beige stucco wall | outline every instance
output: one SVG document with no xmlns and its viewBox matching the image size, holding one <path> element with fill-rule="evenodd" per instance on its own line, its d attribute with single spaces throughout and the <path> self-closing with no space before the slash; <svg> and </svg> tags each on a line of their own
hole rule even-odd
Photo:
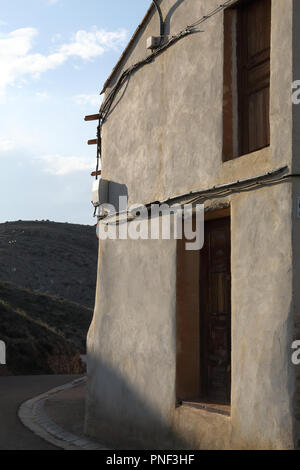
<svg viewBox="0 0 300 470">
<path fill-rule="evenodd" d="M 300 182 L 298 177 L 293 180 L 293 229 L 292 233 L 293 249 L 293 290 L 292 313 L 292 321 L 291 328 L 293 332 L 293 340 L 300 340 L 300 292 L 299 288 L 300 266 L 300 220 L 297 216 L 297 199 L 300 195 Z M 294 402 L 294 439 L 298 449 L 300 448 L 300 365 L 293 365 L 294 390 L 294 394 L 293 398 Z"/>
<path fill-rule="evenodd" d="M 291 235 L 287 237 L 287 227 L 291 227 L 291 182 L 276 186 L 259 189 L 248 194 L 237 194 L 226 200 L 231 203 L 232 221 L 232 396 L 231 417 L 185 407 L 175 408 L 176 353 L 175 348 L 176 304 L 176 247 L 174 241 L 106 241 L 101 243 L 99 255 L 101 268 L 98 279 L 97 298 L 94 320 L 89 333 L 89 389 L 87 415 L 87 430 L 90 435 L 99 437 L 108 444 L 114 443 L 123 447 L 183 447 L 212 449 L 235 448 L 293 448 L 293 381 L 290 366 L 292 336 L 291 325 L 292 274 L 291 267 L 292 248 Z"/>
<path fill-rule="evenodd" d="M 265 188 L 237 196 L 232 206 L 232 333 L 233 341 L 232 352 L 233 356 L 232 367 L 232 409 L 233 439 L 240 447 L 277 448 L 287 448 L 292 445 L 292 405 L 293 385 L 291 371 L 291 345 L 292 337 L 291 326 L 292 264 L 291 223 L 291 183 L 286 182 L 279 185 Z"/>
<path fill-rule="evenodd" d="M 292 0 L 277 0 L 272 2 L 271 101 L 271 131 L 272 151 L 262 156 L 255 153 L 249 157 L 222 163 L 223 87 L 223 12 L 217 15 L 200 27 L 203 31 L 180 41 L 151 63 L 132 76 L 123 95 L 124 88 L 119 94 L 120 99 L 103 128 L 103 178 L 127 185 L 130 203 L 142 203 L 165 199 L 170 196 L 210 187 L 214 185 L 233 181 L 238 178 L 250 177 L 292 162 L 291 144 L 292 132 L 291 93 L 292 71 Z M 177 33 L 194 20 L 205 14 L 220 3 L 215 0 L 186 0 L 179 2 L 164 0 L 161 5 L 165 18 L 171 10 L 171 34 Z M 148 36 L 158 34 L 159 28 L 156 15 L 148 24 L 124 65 L 124 68 L 147 56 L 146 41 Z M 173 11 L 174 3 L 179 6 Z M 143 180 L 143 185 L 136 183 Z"/>
<path fill-rule="evenodd" d="M 300 220 L 297 216 L 297 199 L 300 195 L 300 185 L 299 178 L 293 179 L 293 327 L 293 340 L 300 340 L 300 292 L 299 288 L 300 266 Z M 300 21 L 300 3 L 294 0 L 293 5 L 293 81 L 300 80 L 300 45 L 299 41 Z M 293 105 L 293 173 L 300 174 L 300 131 L 300 105 Z M 295 382 L 294 389 L 294 439 L 299 449 L 300 447 L 300 366 L 294 366 L 294 378 Z"/>
<path fill-rule="evenodd" d="M 283 183 L 231 195 L 222 202 L 230 202 L 232 227 L 232 404 L 230 417 L 186 407 L 175 408 L 176 352 L 176 247 L 175 241 L 104 241 L 100 243 L 97 291 L 94 317 L 88 336 L 88 392 L 86 422 L 86 432 L 115 447 L 184 447 L 210 449 L 237 448 L 266 448 L 289 449 L 294 447 L 297 426 L 294 418 L 295 388 L 295 371 L 290 362 L 291 343 L 295 333 L 293 296 L 297 265 L 293 267 L 292 230 L 296 230 L 293 215 L 292 181 L 288 180 Z M 127 185 L 130 203 L 151 202 L 194 190 L 253 176 L 287 165 L 291 170 L 293 153 L 293 116 L 291 103 L 293 20 L 293 0 L 272 0 L 271 94 L 271 148 L 222 164 L 223 31 L 223 15 L 219 14 L 200 28 L 205 31 L 185 39 L 131 77 L 125 93 L 103 127 L 103 178 Z M 161 4 L 164 14 L 171 16 L 171 35 L 217 5 L 217 1 L 163 0 Z M 124 65 L 128 66 L 146 55 L 146 37 L 157 34 L 159 25 L 156 16 L 151 18 Z"/>
</svg>

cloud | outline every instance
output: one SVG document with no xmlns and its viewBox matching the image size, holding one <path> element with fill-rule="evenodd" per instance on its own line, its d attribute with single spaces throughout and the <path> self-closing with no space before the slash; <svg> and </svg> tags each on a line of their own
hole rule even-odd
<svg viewBox="0 0 300 470">
<path fill-rule="evenodd" d="M 80 30 L 74 36 L 73 41 L 69 44 L 62 45 L 59 50 L 65 57 L 76 56 L 86 60 L 88 60 L 101 55 L 108 49 L 116 49 L 123 44 L 127 36 L 127 32 L 124 30 L 120 30 L 116 32 L 109 32 L 102 30 L 98 30 L 91 32 Z"/>
<path fill-rule="evenodd" d="M 95 29 L 91 32 L 81 30 L 77 32 L 69 43 L 57 46 L 55 51 L 47 55 L 32 52 L 35 39 L 38 35 L 38 31 L 34 28 L 21 28 L 6 34 L 0 33 L 0 66 L 1 70 L 0 79 L 0 97 L 5 95 L 5 92 L 8 85 L 14 85 L 17 81 L 28 75 L 34 78 L 38 78 L 43 73 L 57 68 L 63 65 L 71 58 L 79 58 L 83 60 L 91 60 L 102 55 L 107 51 L 112 49 L 116 49 L 123 44 L 127 37 L 127 33 L 124 29 L 113 32 Z"/>
<path fill-rule="evenodd" d="M 52 43 L 56 43 L 62 39 L 62 34 L 58 33 L 54 34 L 51 40 Z"/>
<path fill-rule="evenodd" d="M 2 20 L 0 20 L 0 26 L 6 26 L 7 24 L 8 23 Z"/>
<path fill-rule="evenodd" d="M 4 139 L 0 139 L 0 153 L 4 152 L 8 152 L 9 151 L 14 150 L 15 146 L 15 144 L 12 140 Z"/>
<path fill-rule="evenodd" d="M 102 100 L 103 98 L 98 94 L 81 94 L 73 97 L 73 100 L 76 104 L 81 105 L 90 105 L 94 107 L 98 107 L 99 109 Z"/>
<path fill-rule="evenodd" d="M 36 97 L 37 97 L 39 101 L 47 101 L 49 98 L 49 94 L 46 92 L 36 92 Z"/>
<path fill-rule="evenodd" d="M 92 170 L 95 166 L 95 159 L 89 159 L 84 157 L 72 156 L 68 157 L 56 154 L 58 155 L 49 155 L 41 157 L 41 160 L 44 166 L 44 171 L 53 175 L 60 176 L 75 172 L 85 171 L 87 172 Z"/>
</svg>

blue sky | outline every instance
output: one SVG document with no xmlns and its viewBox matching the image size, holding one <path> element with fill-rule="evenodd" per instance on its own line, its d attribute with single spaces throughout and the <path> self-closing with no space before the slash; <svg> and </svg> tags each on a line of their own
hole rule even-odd
<svg viewBox="0 0 300 470">
<path fill-rule="evenodd" d="M 95 137 L 96 122 L 88 123 L 83 122 L 84 115 L 98 112 L 100 101 L 99 91 L 150 4 L 150 0 L 1 0 L 0 16 L 0 196 L 1 200 L 0 223 L 11 220 L 47 220 L 87 224 L 94 224 L 91 201 L 91 172 L 95 165 L 95 147 L 86 146 L 87 139 Z"/>
</svg>

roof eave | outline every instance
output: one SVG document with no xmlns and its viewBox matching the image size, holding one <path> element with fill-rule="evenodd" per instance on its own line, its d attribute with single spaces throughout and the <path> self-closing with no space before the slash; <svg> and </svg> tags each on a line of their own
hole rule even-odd
<svg viewBox="0 0 300 470">
<path fill-rule="evenodd" d="M 143 19 L 132 36 L 128 44 L 124 50 L 118 61 L 114 67 L 111 73 L 105 82 L 101 92 L 100 95 L 101 95 L 105 92 L 114 76 L 121 66 L 122 62 L 129 52 L 133 44 L 141 31 L 145 25 L 150 15 L 154 9 L 155 7 L 153 3 L 152 2 L 146 13 Z"/>
</svg>

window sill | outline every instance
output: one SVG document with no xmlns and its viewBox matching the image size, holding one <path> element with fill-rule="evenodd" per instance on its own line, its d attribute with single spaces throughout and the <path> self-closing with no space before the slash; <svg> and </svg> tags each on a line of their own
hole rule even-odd
<svg viewBox="0 0 300 470">
<path fill-rule="evenodd" d="M 181 401 L 181 406 L 185 407 L 194 408 L 196 409 L 219 414 L 226 416 L 230 416 L 231 414 L 231 406 L 229 405 L 223 405 L 211 403 L 207 403 L 199 401 Z"/>
<path fill-rule="evenodd" d="M 260 156 L 264 156 L 265 154 L 269 154 L 271 146 L 270 144 L 268 145 L 253 151 L 246 153 L 239 154 L 235 156 L 230 157 L 226 157 L 226 159 L 223 155 L 222 162 L 223 164 L 230 163 L 228 162 L 238 161 L 239 159 L 243 159 L 246 157 L 250 157 L 254 158 Z"/>
<path fill-rule="evenodd" d="M 223 162 L 220 168 L 220 175 L 217 180 L 217 184 L 221 184 L 227 182 L 231 182 L 235 180 L 246 179 L 250 177 L 265 173 L 269 171 L 272 165 L 271 158 L 272 151 L 272 147 L 267 147 L 263 149 L 256 152 L 245 155 L 244 156 Z"/>
</svg>

